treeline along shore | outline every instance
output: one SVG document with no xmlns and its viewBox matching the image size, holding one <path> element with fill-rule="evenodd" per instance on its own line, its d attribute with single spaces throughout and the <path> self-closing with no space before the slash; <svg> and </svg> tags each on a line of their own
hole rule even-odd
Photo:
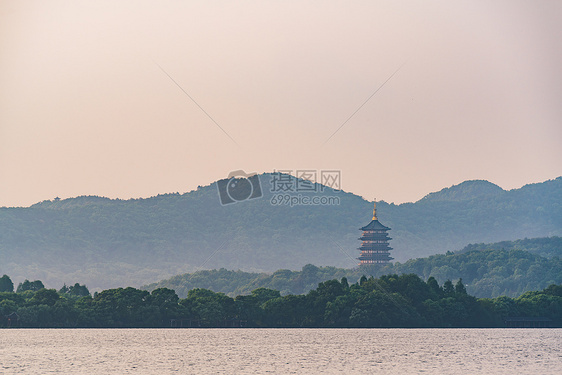
<svg viewBox="0 0 562 375">
<path fill-rule="evenodd" d="M 305 294 L 281 296 L 280 291 L 264 288 L 255 289 L 249 294 L 232 297 L 206 289 L 196 288 L 189 291 L 186 298 L 180 299 L 173 289 L 159 288 L 151 292 L 130 287 L 104 290 L 92 296 L 84 285 L 64 286 L 59 290 L 44 288 L 41 281 L 24 281 L 15 291 L 11 279 L 5 275 L 0 280 L 0 327 L 75 328 L 113 328 L 198 327 L 399 327 L 507 327 L 517 323 L 551 327 L 562 327 L 562 285 L 551 285 L 541 291 L 530 291 L 516 297 L 477 298 L 468 294 L 461 278 L 455 283 L 448 280 L 441 285 L 432 277 L 425 281 L 415 274 L 391 274 L 375 278 L 362 276 L 358 282 L 351 284 L 344 278 L 319 283 L 317 288 Z"/>
</svg>

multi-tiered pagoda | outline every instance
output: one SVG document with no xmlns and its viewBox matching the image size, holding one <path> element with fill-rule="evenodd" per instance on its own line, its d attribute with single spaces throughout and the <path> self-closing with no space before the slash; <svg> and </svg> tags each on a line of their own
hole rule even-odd
<svg viewBox="0 0 562 375">
<path fill-rule="evenodd" d="M 358 259 L 360 261 L 359 265 L 384 264 L 388 263 L 395 258 L 390 257 L 389 251 L 393 249 L 389 245 L 390 238 L 386 232 L 390 229 L 379 222 L 376 216 L 376 201 L 374 205 L 372 221 L 367 225 L 361 228 L 363 235 L 358 239 L 362 241 L 361 247 L 357 249 L 361 251 L 361 253 Z"/>
</svg>

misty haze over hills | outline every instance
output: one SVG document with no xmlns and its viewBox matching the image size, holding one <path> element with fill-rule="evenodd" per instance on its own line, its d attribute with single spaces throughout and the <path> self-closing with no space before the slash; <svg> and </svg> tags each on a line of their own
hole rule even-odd
<svg viewBox="0 0 562 375">
<path fill-rule="evenodd" d="M 229 269 L 251 271 L 298 270 L 308 263 L 350 268 L 356 265 L 359 229 L 371 220 L 372 203 L 351 193 L 324 188 L 322 192 L 300 194 L 339 198 L 339 204 L 325 205 L 272 205 L 271 174 L 261 174 L 260 178 L 263 197 L 224 206 L 220 205 L 217 183 L 183 194 L 167 194 L 145 199 L 116 200 L 90 196 L 42 202 L 26 208 L 0 208 L 0 274 L 8 273 L 16 283 L 28 279 L 40 279 L 49 287 L 60 287 L 64 283 L 81 282 L 94 289 L 144 284 L 182 273 L 223 267 Z M 486 181 L 467 181 L 428 195 L 417 202 L 397 205 L 379 202 L 377 208 L 379 220 L 390 229 L 392 256 L 399 261 L 462 249 L 466 244 L 562 235 L 562 177 L 508 191 Z"/>
</svg>

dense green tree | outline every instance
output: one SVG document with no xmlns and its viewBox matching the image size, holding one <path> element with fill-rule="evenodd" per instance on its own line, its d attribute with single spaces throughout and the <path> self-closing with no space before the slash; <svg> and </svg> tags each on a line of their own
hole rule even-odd
<svg viewBox="0 0 562 375">
<path fill-rule="evenodd" d="M 251 296 L 255 298 L 259 306 L 260 305 L 261 305 L 269 300 L 280 297 L 281 296 L 279 291 L 271 289 L 265 288 L 260 288 L 256 289 L 251 292 Z"/>
<path fill-rule="evenodd" d="M 14 290 L 14 286 L 12 281 L 10 278 L 10 277 L 5 274 L 0 278 L 0 292 L 13 292 Z"/>
<path fill-rule="evenodd" d="M 80 285 L 79 283 L 75 283 L 74 285 L 69 287 L 64 284 L 62 288 L 59 291 L 60 294 L 64 294 L 75 297 L 82 297 L 90 295 L 90 293 L 88 289 L 85 285 Z"/>
<path fill-rule="evenodd" d="M 414 326 L 416 319 L 420 319 L 404 297 L 397 293 L 387 293 L 376 290 L 372 290 L 367 294 L 360 298 L 354 305 L 350 318 L 350 325 L 358 327 L 403 327 Z"/>
<path fill-rule="evenodd" d="M 57 301 L 61 298 L 55 289 L 46 289 L 44 288 L 37 291 L 29 301 L 30 304 L 35 305 L 39 305 L 54 306 Z"/>
<path fill-rule="evenodd" d="M 492 300 L 492 302 L 494 311 L 501 320 L 502 320 L 510 316 L 520 316 L 521 314 L 515 302 L 512 298 L 504 296 L 499 297 Z"/>
<path fill-rule="evenodd" d="M 345 327 L 349 325 L 350 318 L 355 304 L 362 294 L 363 296 L 367 292 L 361 291 L 364 293 L 348 293 L 337 297 L 332 301 L 326 302 L 324 317 L 325 326 Z"/>
<path fill-rule="evenodd" d="M 122 288 L 106 290 L 96 295 L 92 301 L 92 305 L 97 322 L 101 326 L 126 327 L 142 327 L 146 326 L 146 317 L 145 310 L 149 309 L 149 300 L 150 294 L 149 292 L 129 287 L 127 288 Z"/>
<path fill-rule="evenodd" d="M 362 285 L 367 282 L 367 279 L 365 275 L 362 275 L 359 281 L 359 285 Z"/>
<path fill-rule="evenodd" d="M 414 274 L 407 274 L 399 276 L 395 274 L 393 275 L 386 275 L 382 276 L 377 280 L 373 278 L 371 282 L 379 283 L 383 288 L 391 292 L 398 293 L 408 299 L 410 303 L 412 303 L 416 305 L 431 297 L 431 292 L 427 284 L 420 279 L 420 277 Z"/>
<path fill-rule="evenodd" d="M 443 294 L 443 290 L 439 285 L 436 279 L 432 276 L 430 276 L 427 281 L 427 284 L 431 294 L 432 294 L 432 299 L 436 299 L 440 298 Z"/>
<path fill-rule="evenodd" d="M 104 326 L 96 318 L 93 303 L 93 299 L 89 294 L 88 296 L 82 297 L 78 299 L 74 302 L 74 306 L 77 312 L 76 325 L 80 327 L 93 327 Z M 108 324 L 107 327 L 111 327 Z"/>
<path fill-rule="evenodd" d="M 515 303 L 520 314 L 524 316 L 539 317 L 546 317 L 559 322 L 562 318 L 562 298 L 544 291 L 537 291 L 533 292 L 527 292 L 515 299 Z"/>
<path fill-rule="evenodd" d="M 451 327 L 463 327 L 465 326 L 464 322 L 468 319 L 469 315 L 465 305 L 460 301 L 456 298 L 452 297 L 446 297 L 439 300 L 439 306 L 442 312 L 443 321 L 441 324 Z"/>
<path fill-rule="evenodd" d="M 267 301 L 281 297 L 280 292 L 275 290 L 264 288 L 259 288 L 252 291 L 250 295 L 244 296 L 237 296 L 235 299 L 236 311 L 236 317 L 239 319 L 246 320 L 249 326 L 258 326 L 263 324 L 264 313 L 263 312 L 263 306 Z"/>
<path fill-rule="evenodd" d="M 248 323 L 248 326 L 255 326 L 261 324 L 263 316 L 262 312 L 263 312 L 257 300 L 254 296 L 248 295 L 240 295 L 235 298 L 235 304 L 236 312 L 235 316 L 237 319 L 244 320 Z"/>
<path fill-rule="evenodd" d="M 52 310 L 49 306 L 45 305 L 32 305 L 20 307 L 17 311 L 19 318 L 20 325 L 24 327 L 52 327 L 56 326 L 55 322 L 53 321 Z"/>
<path fill-rule="evenodd" d="M 25 304 L 25 300 L 21 294 L 16 294 L 12 292 L 0 292 L 0 316 L 5 316 L 14 312 L 17 310 L 18 306 L 22 306 Z"/>
<path fill-rule="evenodd" d="M 234 318 L 236 314 L 236 305 L 234 299 L 225 295 L 222 293 L 218 293 L 205 289 L 196 288 L 189 291 L 187 298 L 180 301 L 186 312 L 191 315 L 192 318 L 200 320 L 203 325 L 212 326 L 216 326 L 221 324 L 226 320 Z"/>
<path fill-rule="evenodd" d="M 159 288 L 151 291 L 150 305 L 157 310 L 157 317 L 154 317 L 155 321 L 159 321 L 161 326 L 167 326 L 170 320 L 171 319 L 183 317 L 184 313 L 179 304 L 179 298 L 173 290 L 165 288 Z"/>
<path fill-rule="evenodd" d="M 462 278 L 460 278 L 455 285 L 455 293 L 460 294 L 466 295 L 467 293 L 466 289 L 463 283 L 462 282 Z"/>
<path fill-rule="evenodd" d="M 449 297 L 453 296 L 455 292 L 453 284 L 451 281 L 452 280 L 447 280 L 443 285 L 443 292 L 444 296 Z"/>
<path fill-rule="evenodd" d="M 318 294 L 318 298 L 327 300 L 331 300 L 345 293 L 347 289 L 343 284 L 336 280 L 329 280 L 318 284 L 316 291 Z"/>
<path fill-rule="evenodd" d="M 562 285 L 560 285 L 550 284 L 544 291 L 544 293 L 547 294 L 555 296 L 562 297 Z"/>
<path fill-rule="evenodd" d="M 17 293 L 21 293 L 27 291 L 37 291 L 44 288 L 43 284 L 40 280 L 36 280 L 32 282 L 26 279 L 23 283 L 19 283 L 18 287 L 17 288 Z"/>
<path fill-rule="evenodd" d="M 305 327 L 309 325 L 311 318 L 310 320 L 309 310 L 310 306 L 307 300 L 307 296 L 301 295 L 289 295 L 269 300 L 263 306 L 266 326 L 279 327 Z"/>
</svg>

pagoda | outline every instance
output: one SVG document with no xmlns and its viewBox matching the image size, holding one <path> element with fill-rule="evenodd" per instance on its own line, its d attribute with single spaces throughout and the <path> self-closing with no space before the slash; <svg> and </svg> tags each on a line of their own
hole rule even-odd
<svg viewBox="0 0 562 375">
<path fill-rule="evenodd" d="M 391 240 L 387 233 L 390 229 L 379 222 L 376 216 L 376 202 L 375 200 L 374 205 L 372 221 L 367 225 L 361 228 L 363 235 L 358 239 L 362 241 L 361 247 L 357 249 L 361 251 L 359 258 L 356 258 L 360 261 L 359 265 L 386 264 L 395 258 L 390 257 L 389 251 L 393 249 L 389 245 L 389 240 Z"/>
</svg>

